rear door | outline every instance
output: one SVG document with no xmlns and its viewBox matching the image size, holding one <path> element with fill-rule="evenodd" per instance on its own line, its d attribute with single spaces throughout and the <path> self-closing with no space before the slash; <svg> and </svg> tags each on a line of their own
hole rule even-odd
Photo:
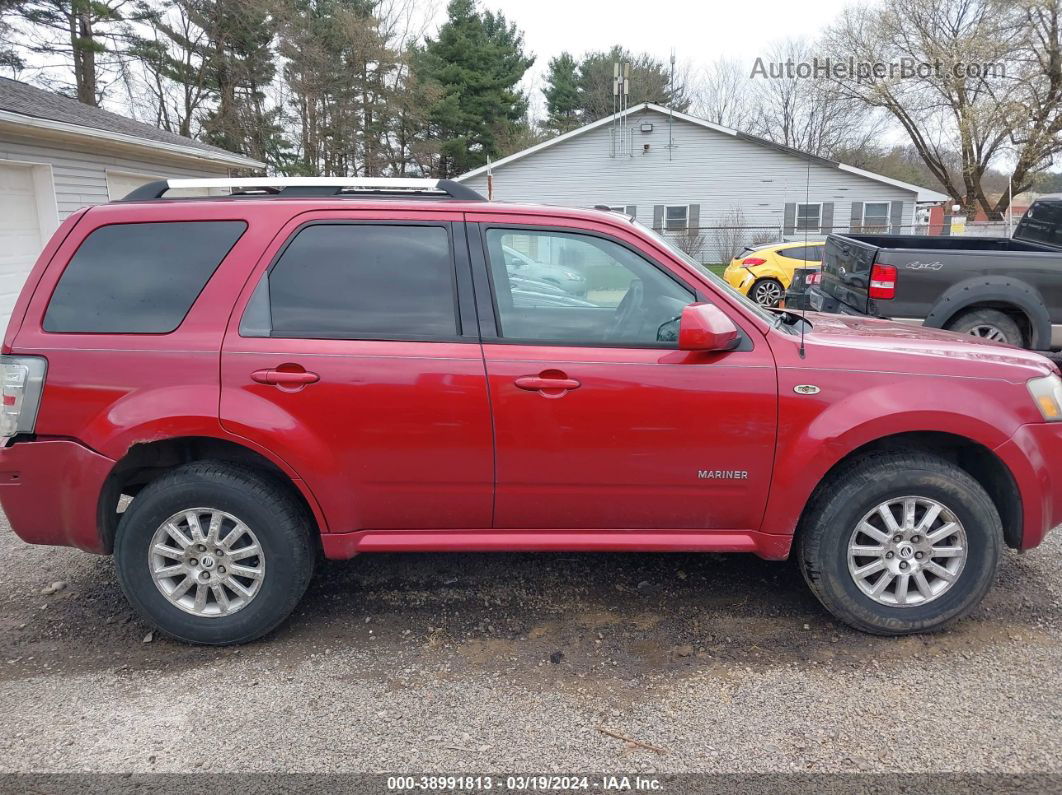
<svg viewBox="0 0 1062 795">
<path fill-rule="evenodd" d="M 221 363 L 221 420 L 227 429 L 276 452 L 304 478 L 322 506 L 334 533 L 364 529 L 489 528 L 494 466 L 489 408 L 460 214 L 441 212 L 388 212 L 350 211 L 303 215 L 290 222 L 266 252 L 244 290 L 228 328 Z"/>
<path fill-rule="evenodd" d="M 514 529 L 751 529 L 759 526 L 770 480 L 776 429 L 776 383 L 773 356 L 756 329 L 746 330 L 742 349 L 724 353 L 692 353 L 676 350 L 678 318 L 686 304 L 708 297 L 697 293 L 697 284 L 662 265 L 635 235 L 607 227 L 534 227 L 521 216 L 470 215 L 471 247 L 481 318 L 496 437 L 495 527 Z M 521 251 L 543 265 L 576 273 L 586 281 L 586 295 L 541 297 L 520 290 L 506 269 L 505 248 Z"/>
</svg>

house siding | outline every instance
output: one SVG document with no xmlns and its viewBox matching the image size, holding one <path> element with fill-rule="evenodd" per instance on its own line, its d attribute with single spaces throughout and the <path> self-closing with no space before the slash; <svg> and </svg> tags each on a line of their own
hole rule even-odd
<svg viewBox="0 0 1062 795">
<path fill-rule="evenodd" d="M 697 204 L 705 257 L 712 257 L 716 227 L 733 225 L 736 211 L 749 237 L 783 234 L 786 203 L 813 203 L 833 204 L 833 229 L 847 230 L 853 202 L 900 202 L 900 232 L 913 232 L 916 193 L 817 162 L 810 163 L 797 156 L 675 118 L 669 147 L 669 124 L 667 115 L 648 109 L 630 115 L 630 156 L 611 157 L 612 126 L 605 125 L 493 169 L 494 199 L 585 207 L 599 204 L 636 206 L 638 219 L 647 225 L 654 222 L 654 208 L 664 205 Z M 486 195 L 486 175 L 480 174 L 461 181 Z M 653 124 L 652 132 L 640 132 L 643 121 Z"/>
<path fill-rule="evenodd" d="M 52 142 L 5 131 L 0 133 L 0 159 L 51 166 L 59 221 L 84 206 L 109 202 L 107 178 L 107 170 L 171 177 L 198 177 L 227 176 L 229 171 L 224 165 L 207 163 L 194 164 L 161 154 L 157 156 L 146 153 L 142 156 L 130 153 L 128 148 L 110 147 L 104 142 L 87 141 L 83 144 L 63 141 Z"/>
</svg>

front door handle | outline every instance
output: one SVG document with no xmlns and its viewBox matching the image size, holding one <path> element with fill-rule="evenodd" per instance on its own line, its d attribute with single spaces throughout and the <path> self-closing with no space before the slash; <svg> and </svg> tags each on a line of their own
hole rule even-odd
<svg viewBox="0 0 1062 795">
<path fill-rule="evenodd" d="M 317 382 L 321 379 L 317 373 L 301 370 L 262 369 L 252 373 L 251 378 L 256 382 L 271 385 L 292 387 L 297 386 L 303 386 Z"/>
<path fill-rule="evenodd" d="M 527 375 L 516 378 L 514 383 L 520 389 L 531 391 L 537 391 L 545 397 L 559 397 L 571 390 L 579 388 L 582 384 L 577 380 L 568 378 L 566 374 L 557 370 L 548 370 L 536 375 Z"/>
</svg>

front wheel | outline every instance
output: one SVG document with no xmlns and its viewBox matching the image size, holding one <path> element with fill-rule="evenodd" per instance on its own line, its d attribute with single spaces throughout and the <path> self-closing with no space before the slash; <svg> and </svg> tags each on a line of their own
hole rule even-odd
<svg viewBox="0 0 1062 795">
<path fill-rule="evenodd" d="M 749 291 L 749 297 L 761 306 L 770 307 L 776 307 L 780 302 L 785 292 L 781 283 L 773 278 L 764 278 L 756 282 Z"/>
<path fill-rule="evenodd" d="M 799 560 L 805 579 L 821 603 L 839 619 L 858 629 L 875 634 L 896 635 L 937 630 L 965 616 L 976 607 L 994 582 L 1002 548 L 1002 528 L 997 510 L 985 490 L 968 473 L 942 458 L 917 452 L 876 453 L 855 462 L 824 485 L 811 504 L 800 529 Z"/>
<path fill-rule="evenodd" d="M 228 463 L 203 461 L 181 466 L 153 481 L 139 493 L 121 517 L 115 541 L 115 559 L 122 588 L 135 610 L 154 627 L 182 641 L 213 645 L 248 642 L 271 631 L 289 615 L 307 588 L 315 560 L 310 519 L 304 507 L 278 482 L 255 471 Z"/>
</svg>

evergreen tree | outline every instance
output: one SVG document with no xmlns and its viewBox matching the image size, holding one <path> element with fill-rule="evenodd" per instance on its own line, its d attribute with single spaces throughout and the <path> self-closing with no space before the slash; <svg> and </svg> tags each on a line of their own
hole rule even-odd
<svg viewBox="0 0 1062 795">
<path fill-rule="evenodd" d="M 500 13 L 479 10 L 473 0 L 451 0 L 448 6 L 448 17 L 434 39 L 429 38 L 417 53 L 415 63 L 418 79 L 428 86 L 436 85 L 436 98 L 429 110 L 430 136 L 438 141 L 439 153 L 434 170 L 439 176 L 448 177 L 482 165 L 500 153 L 499 139 L 511 133 L 511 128 L 523 124 L 528 101 L 516 87 L 535 58 L 524 54 L 522 33 Z"/>
<path fill-rule="evenodd" d="M 27 0 L 18 4 L 24 20 L 31 25 L 28 49 L 32 52 L 48 55 L 60 54 L 71 61 L 74 80 L 74 94 L 81 103 L 99 106 L 102 90 L 100 84 L 101 74 L 114 64 L 102 62 L 111 52 L 108 42 L 115 39 L 124 17 L 123 10 L 126 0 Z M 4 60 L 11 60 L 12 56 L 6 56 Z"/>
<path fill-rule="evenodd" d="M 588 123 L 614 113 L 613 79 L 615 63 L 630 63 L 628 105 L 632 106 L 648 101 L 682 112 L 687 110 L 690 103 L 683 85 L 677 84 L 672 90 L 670 70 L 666 65 L 645 53 L 634 55 L 618 45 L 607 51 L 589 53 L 585 56 L 579 68 L 579 103 L 582 113 L 582 123 Z"/>
<path fill-rule="evenodd" d="M 216 99 L 216 106 L 204 119 L 205 138 L 212 144 L 262 160 L 271 160 L 282 147 L 277 108 L 269 108 L 264 92 L 275 76 L 275 55 L 273 45 L 277 30 L 277 21 L 270 4 L 254 0 L 190 0 L 191 19 L 206 33 L 206 82 Z"/>
<path fill-rule="evenodd" d="M 547 110 L 547 119 L 545 125 L 548 131 L 555 134 L 565 133 L 581 125 L 581 108 L 580 104 L 578 64 L 570 53 L 565 52 L 549 61 L 549 71 L 547 77 L 547 85 L 543 92 L 546 100 Z"/>
</svg>

